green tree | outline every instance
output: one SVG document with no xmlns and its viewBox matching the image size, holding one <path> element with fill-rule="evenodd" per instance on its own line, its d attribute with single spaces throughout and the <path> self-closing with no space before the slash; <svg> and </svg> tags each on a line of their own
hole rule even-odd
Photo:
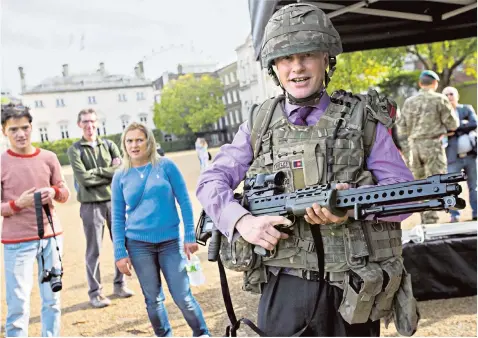
<svg viewBox="0 0 478 338">
<path fill-rule="evenodd" d="M 440 77 L 440 81 L 438 91 L 449 85 L 456 69 L 462 65 L 466 74 L 476 78 L 477 38 L 468 38 L 457 40 L 445 41 L 427 44 L 409 46 L 404 48 L 406 52 L 415 55 L 426 69 L 434 70 Z"/>
<path fill-rule="evenodd" d="M 329 85 L 330 91 L 342 89 L 356 93 L 367 91 L 370 87 L 374 87 L 388 77 L 398 73 L 402 67 L 405 54 L 400 50 L 396 48 L 388 48 L 386 49 L 381 49 L 364 51 L 360 51 L 342 54 L 337 57 L 337 67 L 335 72 Z"/>
<path fill-rule="evenodd" d="M 399 106 L 402 106 L 406 98 L 412 96 L 418 89 L 418 79 L 421 72 L 419 69 L 414 71 L 404 71 L 391 75 L 380 82 L 377 86 L 379 89 L 380 93 L 392 98 L 397 102 Z"/>
<path fill-rule="evenodd" d="M 208 75 L 205 75 L 200 78 L 195 77 L 191 74 L 186 74 L 168 83 L 164 88 L 161 97 L 161 102 L 154 107 L 154 121 L 157 128 L 169 133 L 180 135 L 189 134 L 200 131 L 205 127 L 215 122 L 221 117 L 225 115 L 225 108 L 221 98 L 224 93 L 222 85 L 219 80 Z"/>
</svg>

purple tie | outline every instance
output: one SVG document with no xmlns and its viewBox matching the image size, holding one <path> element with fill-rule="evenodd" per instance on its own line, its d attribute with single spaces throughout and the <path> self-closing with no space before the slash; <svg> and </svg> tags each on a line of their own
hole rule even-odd
<svg viewBox="0 0 478 338">
<path fill-rule="evenodd" d="M 306 120 L 306 119 L 310 113 L 311 113 L 314 108 L 315 107 L 305 106 L 298 109 L 291 115 L 290 122 L 296 125 L 305 126 L 307 125 Z"/>
</svg>

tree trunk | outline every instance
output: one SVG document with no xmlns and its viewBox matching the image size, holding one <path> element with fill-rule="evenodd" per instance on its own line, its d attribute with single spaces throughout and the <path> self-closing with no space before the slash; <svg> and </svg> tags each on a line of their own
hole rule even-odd
<svg viewBox="0 0 478 338">
<path fill-rule="evenodd" d="M 452 73 L 449 68 L 445 68 L 439 75 L 440 79 L 439 85 L 437 91 L 438 92 L 442 92 L 442 90 L 446 87 L 450 85 Z"/>
</svg>

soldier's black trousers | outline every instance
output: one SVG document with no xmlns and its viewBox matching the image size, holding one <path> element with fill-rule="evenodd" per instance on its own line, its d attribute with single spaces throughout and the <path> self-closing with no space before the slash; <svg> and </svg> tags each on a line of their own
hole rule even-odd
<svg viewBox="0 0 478 338">
<path fill-rule="evenodd" d="M 305 280 L 298 277 L 283 274 L 275 275 L 269 272 L 269 281 L 265 286 L 259 305 L 258 314 L 258 326 L 269 336 L 290 336 L 302 329 L 308 321 L 313 311 L 318 291 L 319 282 Z M 326 336 L 349 336 L 376 337 L 380 336 L 380 321 L 351 325 L 344 321 L 338 311 L 342 298 L 343 291 L 339 288 L 325 282 L 320 297 L 318 306 L 314 317 L 306 330 L 301 336 L 317 337 Z"/>
</svg>

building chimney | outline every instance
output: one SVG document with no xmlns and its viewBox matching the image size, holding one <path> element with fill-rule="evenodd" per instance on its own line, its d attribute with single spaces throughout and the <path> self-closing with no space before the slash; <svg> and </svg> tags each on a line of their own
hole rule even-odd
<svg viewBox="0 0 478 338">
<path fill-rule="evenodd" d="M 19 73 L 20 73 L 21 85 L 22 92 L 24 92 L 26 88 L 25 75 L 23 71 L 23 67 L 19 66 L 21 67 L 18 67 Z"/>
<path fill-rule="evenodd" d="M 144 66 L 143 61 L 139 61 L 141 62 L 138 62 L 138 66 L 140 71 L 141 77 L 143 78 L 145 77 L 144 70 Z"/>
<path fill-rule="evenodd" d="M 178 64 L 177 68 L 178 74 L 179 75 L 181 75 L 183 70 L 183 68 L 181 64 Z"/>
<path fill-rule="evenodd" d="M 105 67 L 103 62 L 102 61 L 99 65 L 99 71 L 103 76 L 105 73 Z"/>
<path fill-rule="evenodd" d="M 64 77 L 68 77 L 69 75 L 69 69 L 68 64 L 63 64 L 63 71 L 62 73 Z"/>
<path fill-rule="evenodd" d="M 135 76 L 139 78 L 141 77 L 140 70 L 139 66 L 137 64 L 134 69 L 135 73 Z"/>
</svg>

